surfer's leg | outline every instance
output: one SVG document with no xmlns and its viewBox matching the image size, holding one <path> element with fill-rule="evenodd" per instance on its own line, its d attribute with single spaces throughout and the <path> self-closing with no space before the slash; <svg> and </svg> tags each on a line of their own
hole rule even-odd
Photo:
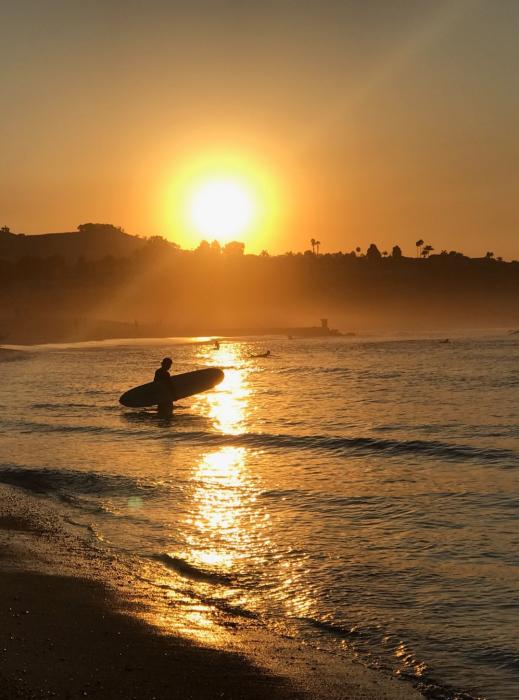
<svg viewBox="0 0 519 700">
<path fill-rule="evenodd" d="M 160 402 L 158 406 L 157 412 L 160 417 L 167 418 L 171 418 L 173 411 L 173 402 Z"/>
</svg>

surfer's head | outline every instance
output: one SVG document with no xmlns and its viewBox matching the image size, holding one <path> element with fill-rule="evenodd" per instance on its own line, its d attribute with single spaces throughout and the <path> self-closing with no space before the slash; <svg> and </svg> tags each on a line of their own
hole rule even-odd
<svg viewBox="0 0 519 700">
<path fill-rule="evenodd" d="M 161 362 L 161 366 L 166 369 L 168 369 L 171 367 L 172 363 L 172 359 L 169 357 L 164 357 Z"/>
</svg>

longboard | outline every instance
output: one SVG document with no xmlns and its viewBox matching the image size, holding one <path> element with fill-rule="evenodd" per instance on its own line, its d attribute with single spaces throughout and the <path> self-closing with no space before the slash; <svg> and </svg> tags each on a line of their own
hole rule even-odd
<svg viewBox="0 0 519 700">
<path fill-rule="evenodd" d="M 224 376 L 223 371 L 217 368 L 208 368 L 172 376 L 170 382 L 170 387 L 160 382 L 151 382 L 132 388 L 121 395 L 119 401 L 123 406 L 131 408 L 142 408 L 156 405 L 161 402 L 168 401 L 176 401 L 213 388 L 223 380 Z"/>
</svg>

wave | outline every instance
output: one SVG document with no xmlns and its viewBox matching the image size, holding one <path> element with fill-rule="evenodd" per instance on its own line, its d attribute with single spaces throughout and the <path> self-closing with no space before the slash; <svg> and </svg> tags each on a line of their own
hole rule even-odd
<svg viewBox="0 0 519 700">
<path fill-rule="evenodd" d="M 223 574 L 198 567 L 179 557 L 173 556 L 166 553 L 155 556 L 154 559 L 158 560 L 168 568 L 174 571 L 178 574 L 186 578 L 200 582 L 212 584 L 229 585 L 233 583 L 233 576 Z"/>
<path fill-rule="evenodd" d="M 320 630 L 339 637 L 353 639 L 360 637 L 365 636 L 366 632 L 356 627 L 348 627 L 336 623 L 314 618 L 310 618 L 298 618 L 300 621 Z"/>
<path fill-rule="evenodd" d="M 97 404 L 93 403 L 35 403 L 31 405 L 31 409 L 55 410 L 59 410 L 64 409 L 68 411 L 71 409 L 81 408 L 93 410 L 97 412 L 102 408 L 108 408 L 106 407 L 101 407 Z M 110 406 L 110 410 L 117 410 L 117 407 Z"/>
<path fill-rule="evenodd" d="M 18 361 L 24 360 L 29 358 L 31 354 L 12 349 L 0 347 L 0 363 Z"/>
<path fill-rule="evenodd" d="M 382 453 L 389 456 L 416 455 L 449 461 L 472 461 L 490 463 L 509 468 L 519 466 L 519 456 L 514 450 L 495 448 L 479 448 L 467 445 L 454 444 L 437 441 L 380 439 L 369 437 L 351 437 L 312 435 L 299 435 L 256 433 L 246 433 L 239 435 L 228 435 L 202 431 L 160 435 L 161 439 L 182 441 L 187 440 L 217 446 L 246 446 L 264 448 L 314 450 L 324 450 L 348 456 L 363 456 L 367 454 Z"/>
<path fill-rule="evenodd" d="M 274 369 L 274 373 L 281 375 L 297 375 L 308 376 L 318 374 L 337 374 L 343 376 L 351 376 L 354 372 L 350 367 L 339 367 L 335 366 L 331 367 L 317 367 L 313 365 L 304 366 L 300 365 L 296 367 L 283 367 Z"/>
<path fill-rule="evenodd" d="M 333 637 L 346 640 L 360 651 L 368 665 L 379 670 L 381 668 L 393 673 L 397 673 L 400 678 L 410 681 L 417 690 L 430 700 L 481 700 L 481 696 L 477 696 L 439 680 L 435 676 L 428 666 L 419 660 L 413 652 L 398 637 L 394 637 L 388 648 L 387 643 L 393 635 L 388 636 L 381 627 L 363 627 L 343 625 L 339 623 L 313 618 L 297 618 L 302 623 Z M 399 653 L 403 647 L 406 651 L 404 656 L 398 655 L 398 662 L 395 658 L 395 652 L 398 647 Z M 379 651 L 373 656 L 371 651 L 373 642 Z"/>
<path fill-rule="evenodd" d="M 2 427 L 18 430 L 22 433 L 54 433 L 73 434 L 77 433 L 82 434 L 103 434 L 128 438 L 128 431 L 121 428 L 112 428 L 100 425 L 81 425 L 50 423 L 42 423 L 30 422 L 22 420 L 1 420 Z M 96 412 L 100 409 L 97 406 Z"/>
<path fill-rule="evenodd" d="M 230 435 L 209 431 L 174 431 L 174 421 L 171 431 L 157 433 L 153 428 L 155 414 L 145 414 L 150 420 L 150 430 L 131 435 L 132 439 L 163 439 L 173 441 L 185 441 L 212 446 L 242 446 L 256 448 L 289 449 L 298 450 L 321 450 L 347 456 L 362 456 L 374 454 L 384 454 L 388 456 L 396 456 L 415 455 L 432 459 L 456 462 L 467 461 L 492 464 L 504 468 L 519 468 L 519 454 L 514 450 L 503 448 L 477 447 L 464 444 L 448 443 L 436 440 L 400 440 L 388 438 L 314 435 L 302 435 L 259 433 L 245 433 L 238 435 Z M 18 427 L 22 432 L 80 433 L 87 434 L 111 435 L 128 439 L 129 435 L 127 430 L 97 425 L 66 425 L 54 423 L 30 423 L 22 421 L 3 421 L 4 426 Z"/>
<path fill-rule="evenodd" d="M 98 494 L 109 495 L 147 496 L 152 495 L 157 491 L 158 486 L 125 476 L 66 470 L 59 470 L 47 468 L 27 468 L 16 465 L 5 465 L 0 465 L 0 482 L 6 484 L 18 487 L 34 493 L 54 495 L 64 501 L 69 502 L 73 501 L 74 497 L 71 493 L 85 496 Z"/>
</svg>

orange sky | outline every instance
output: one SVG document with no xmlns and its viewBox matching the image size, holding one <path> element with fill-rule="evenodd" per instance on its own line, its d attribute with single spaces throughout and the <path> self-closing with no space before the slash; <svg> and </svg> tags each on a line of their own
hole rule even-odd
<svg viewBox="0 0 519 700">
<path fill-rule="evenodd" d="M 263 230 L 247 241 L 247 250 L 277 253 L 308 248 L 309 237 L 320 238 L 322 252 L 365 247 L 374 240 L 384 250 L 398 243 L 410 254 L 418 237 L 439 249 L 457 249 L 476 256 L 490 250 L 507 258 L 519 258 L 519 214 L 516 191 L 519 177 L 518 88 L 517 84 L 519 5 L 515 0 L 450 0 L 446 2 L 423 0 L 319 1 L 267 0 L 253 4 L 229 0 L 155 1 L 90 0 L 23 0 L 4 9 L 0 31 L 4 58 L 0 66 L 2 117 L 0 123 L 0 224 L 27 233 L 72 230 L 83 221 L 101 221 L 123 226 L 129 233 L 165 235 L 187 247 L 195 246 L 197 237 L 178 229 L 178 202 L 167 196 L 177 178 L 193 161 L 229 153 L 267 183 L 272 211 Z"/>
</svg>

